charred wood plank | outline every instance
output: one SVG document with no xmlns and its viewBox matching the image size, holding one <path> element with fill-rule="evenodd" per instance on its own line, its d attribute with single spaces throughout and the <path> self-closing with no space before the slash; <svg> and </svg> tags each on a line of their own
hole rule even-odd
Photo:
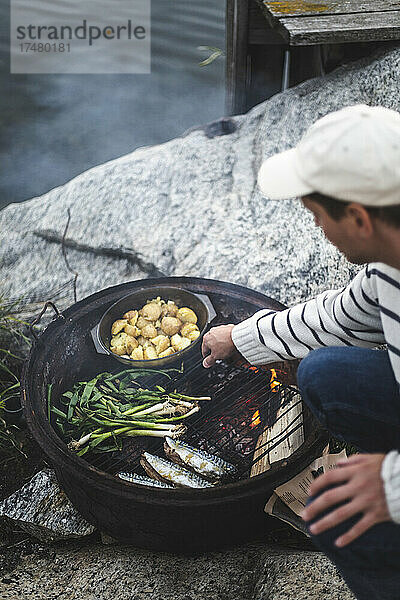
<svg viewBox="0 0 400 600">
<path fill-rule="evenodd" d="M 69 238 L 65 238 L 53 230 L 38 230 L 33 232 L 34 235 L 50 243 L 55 243 L 77 251 L 91 253 L 96 255 L 110 257 L 116 259 L 121 259 L 137 266 L 151 277 L 164 277 L 167 276 L 152 263 L 147 261 L 137 252 L 133 249 L 128 248 L 94 247 L 81 243 Z"/>
</svg>

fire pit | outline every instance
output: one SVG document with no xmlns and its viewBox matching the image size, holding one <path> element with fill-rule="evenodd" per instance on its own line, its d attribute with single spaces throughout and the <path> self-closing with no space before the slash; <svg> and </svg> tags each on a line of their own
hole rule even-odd
<svg viewBox="0 0 400 600">
<path fill-rule="evenodd" d="M 185 441 L 223 458 L 236 466 L 236 475 L 232 481 L 216 487 L 201 489 L 156 489 L 140 486 L 121 480 L 114 475 L 120 471 L 140 472 L 139 459 L 143 449 L 162 456 L 162 443 L 157 439 L 128 440 L 121 452 L 97 455 L 86 460 L 71 453 L 49 422 L 47 414 L 47 388 L 50 383 L 55 401 L 77 381 L 86 380 L 103 371 L 118 372 L 122 368 L 112 357 L 96 353 L 90 333 L 104 312 L 121 297 L 145 287 L 176 286 L 195 293 L 208 295 L 217 314 L 211 325 L 240 322 L 261 308 L 283 309 L 282 305 L 258 292 L 224 282 L 195 278 L 165 278 L 131 282 L 104 290 L 77 303 L 56 318 L 38 339 L 25 366 L 22 389 L 23 403 L 28 426 L 55 469 L 59 482 L 71 500 L 85 518 L 107 534 L 124 542 L 151 549 L 184 552 L 203 551 L 261 537 L 272 524 L 262 511 L 273 489 L 302 470 L 323 447 L 327 440 L 309 412 L 302 404 L 295 385 L 292 362 L 257 369 L 241 360 L 232 363 L 218 363 L 212 370 L 202 368 L 200 345 L 196 345 L 185 359 L 184 372 L 178 373 L 166 384 L 156 373 L 146 385 L 162 383 L 165 387 L 194 395 L 211 395 L 213 400 L 189 421 Z M 291 440 L 300 427 L 305 441 L 292 453 L 272 462 L 265 473 L 261 467 L 283 440 Z M 265 432 L 275 425 L 275 437 L 266 439 Z M 284 427 L 276 429 L 276 423 L 285 423 Z"/>
</svg>

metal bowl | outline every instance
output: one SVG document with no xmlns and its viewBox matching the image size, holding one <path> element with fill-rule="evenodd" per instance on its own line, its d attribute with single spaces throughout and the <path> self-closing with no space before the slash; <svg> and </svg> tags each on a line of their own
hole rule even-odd
<svg viewBox="0 0 400 600">
<path fill-rule="evenodd" d="M 156 289 L 152 288 L 144 288 L 128 295 L 115 302 L 104 314 L 99 322 L 91 331 L 93 342 L 98 353 L 110 355 L 121 363 L 135 367 L 158 368 L 174 364 L 182 358 L 196 345 L 200 343 L 209 324 L 216 317 L 216 312 L 208 296 L 190 292 L 184 289 L 173 287 L 161 287 Z M 186 348 L 167 357 L 150 360 L 135 360 L 119 356 L 110 351 L 111 333 L 111 327 L 113 323 L 129 310 L 137 310 L 157 296 L 167 300 L 172 300 L 180 307 L 189 307 L 194 311 L 198 318 L 197 324 L 200 331 L 200 336 Z"/>
</svg>

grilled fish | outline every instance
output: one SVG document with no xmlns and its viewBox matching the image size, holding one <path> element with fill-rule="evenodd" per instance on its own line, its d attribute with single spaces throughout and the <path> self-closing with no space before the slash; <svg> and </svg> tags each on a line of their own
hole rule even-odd
<svg viewBox="0 0 400 600">
<path fill-rule="evenodd" d="M 202 488 L 212 487 L 214 485 L 197 475 L 187 470 L 181 466 L 160 457 L 144 452 L 140 461 L 141 465 L 149 476 L 160 481 L 175 485 L 179 487 Z"/>
<path fill-rule="evenodd" d="M 168 488 L 172 489 L 175 487 L 172 485 L 170 485 L 161 481 L 156 480 L 152 478 L 134 473 L 121 472 L 116 475 L 122 479 L 139 485 L 143 485 L 151 487 L 162 488 Z"/>
<path fill-rule="evenodd" d="M 236 470 L 235 466 L 214 455 L 208 453 L 200 449 L 194 448 L 182 441 L 166 437 L 164 444 L 164 449 L 166 454 L 172 461 L 197 473 L 211 482 L 217 482 L 227 477 L 235 475 Z"/>
</svg>

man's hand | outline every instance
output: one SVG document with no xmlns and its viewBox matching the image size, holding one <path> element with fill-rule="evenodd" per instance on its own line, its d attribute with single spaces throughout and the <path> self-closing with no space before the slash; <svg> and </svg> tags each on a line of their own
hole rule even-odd
<svg viewBox="0 0 400 600">
<path fill-rule="evenodd" d="M 316 479 L 310 487 L 310 495 L 315 496 L 328 486 L 338 486 L 324 492 L 307 506 L 301 516 L 306 521 L 314 520 L 317 515 L 338 504 L 347 502 L 330 512 L 310 526 L 311 533 L 316 535 L 334 527 L 357 514 L 361 513 L 362 517 L 352 528 L 334 542 L 337 547 L 346 546 L 374 525 L 391 519 L 387 506 L 383 482 L 381 476 L 381 467 L 385 454 L 359 454 L 340 461 L 338 468 L 330 470 Z"/>
<path fill-rule="evenodd" d="M 231 334 L 234 326 L 232 323 L 227 325 L 222 325 L 217 327 L 211 328 L 209 332 L 204 336 L 202 345 L 203 365 L 206 368 L 213 366 L 218 359 L 223 359 L 227 358 L 235 353 L 236 349 L 233 343 Z"/>
</svg>

